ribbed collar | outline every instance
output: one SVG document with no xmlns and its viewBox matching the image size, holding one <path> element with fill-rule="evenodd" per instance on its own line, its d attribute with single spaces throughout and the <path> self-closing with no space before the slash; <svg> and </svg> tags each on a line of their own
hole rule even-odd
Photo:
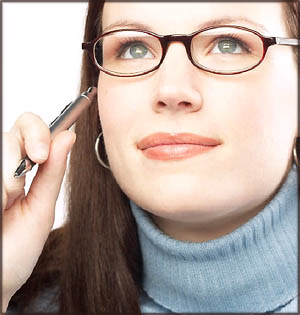
<svg viewBox="0 0 300 315">
<path fill-rule="evenodd" d="M 169 237 L 160 230 L 154 224 L 147 213 L 131 201 L 131 207 L 138 226 L 138 231 L 144 265 L 143 287 L 147 294 L 156 303 L 173 312 L 268 312 L 286 303 L 297 295 L 297 226 L 298 192 L 297 169 L 294 164 L 285 181 L 278 192 L 266 207 L 258 214 L 246 223 L 231 233 L 217 239 L 201 243 L 196 243 L 179 241 Z"/>
</svg>

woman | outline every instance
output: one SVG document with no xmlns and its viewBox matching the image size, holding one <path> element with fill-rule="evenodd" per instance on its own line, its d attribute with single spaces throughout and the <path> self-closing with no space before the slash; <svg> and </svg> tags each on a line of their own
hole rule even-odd
<svg viewBox="0 0 300 315">
<path fill-rule="evenodd" d="M 142 312 L 297 312 L 297 170 L 292 153 L 297 130 L 297 3 L 189 3 L 93 2 L 89 4 L 83 49 L 90 50 L 83 57 L 81 91 L 93 86 L 99 87 L 97 100 L 76 124 L 76 140 L 71 153 L 69 179 L 70 191 L 68 220 L 64 226 L 50 233 L 56 198 L 64 171 L 66 156 L 75 139 L 73 132 L 66 131 L 57 136 L 50 145 L 50 136 L 46 125 L 32 114 L 21 117 L 6 138 L 16 145 L 6 153 L 12 161 L 25 153 L 41 164 L 28 196 L 21 195 L 23 181 L 10 183 L 4 176 L 4 251 L 4 309 L 10 300 L 10 310 L 37 311 L 58 311 L 63 314 L 95 313 L 100 314 L 138 314 Z M 28 138 L 37 145 L 40 141 L 47 145 L 44 157 L 25 144 Z M 284 45 L 277 45 L 259 34 L 277 37 Z M 176 37 L 160 37 L 156 35 L 181 34 Z"/>
</svg>

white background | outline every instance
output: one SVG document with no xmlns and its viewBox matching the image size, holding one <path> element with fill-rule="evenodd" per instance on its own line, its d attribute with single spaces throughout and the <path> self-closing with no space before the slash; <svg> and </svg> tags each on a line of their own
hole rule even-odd
<svg viewBox="0 0 300 315">
<path fill-rule="evenodd" d="M 83 33 L 87 6 L 87 2 L 51 3 L 10 3 L 4 2 L 2 6 L 3 10 L 3 58 L 2 62 L 3 68 L 3 131 L 9 131 L 17 117 L 24 112 L 32 112 L 40 116 L 48 125 L 60 112 L 67 104 L 78 96 L 80 79 L 80 70 L 82 53 L 81 44 L 83 40 Z M 55 222 L 53 228 L 60 226 L 64 220 L 66 207 L 65 208 L 64 188 L 62 188 L 57 204 Z M 26 192 L 36 172 L 37 165 L 33 170 L 26 175 Z"/>
</svg>

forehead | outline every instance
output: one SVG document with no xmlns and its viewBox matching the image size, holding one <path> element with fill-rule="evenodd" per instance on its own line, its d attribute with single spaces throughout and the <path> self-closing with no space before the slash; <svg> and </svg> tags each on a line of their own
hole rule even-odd
<svg viewBox="0 0 300 315">
<path fill-rule="evenodd" d="M 123 2 L 105 2 L 103 12 L 103 17 L 102 24 L 103 28 L 108 30 L 121 28 L 130 22 L 136 22 L 148 26 L 147 29 L 163 35 L 174 33 L 190 33 L 199 29 L 199 26 L 210 26 L 210 23 L 240 25 L 249 27 L 258 31 L 265 35 L 276 36 L 286 36 L 286 31 L 283 19 L 282 4 L 278 2 L 202 2 Z M 109 27 L 113 24 L 117 25 L 114 27 Z M 226 24 L 221 22 L 226 20 Z"/>
</svg>

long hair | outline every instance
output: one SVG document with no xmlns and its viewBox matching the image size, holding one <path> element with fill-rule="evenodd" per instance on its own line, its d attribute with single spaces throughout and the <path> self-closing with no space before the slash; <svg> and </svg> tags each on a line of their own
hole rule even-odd
<svg viewBox="0 0 300 315">
<path fill-rule="evenodd" d="M 86 113 L 77 121 L 75 131 L 77 135 L 77 140 L 71 152 L 67 182 L 69 201 L 68 217 L 63 226 L 51 232 L 30 278 L 15 295 L 13 300 L 24 306 L 26 312 L 26 306 L 41 290 L 55 286 L 59 288 L 57 298 L 60 308 L 60 314 L 141 314 L 138 303 L 140 292 L 143 266 L 135 221 L 131 212 L 128 198 L 121 190 L 111 172 L 101 166 L 96 159 L 94 151 L 94 143 L 101 129 L 98 112 L 97 100 L 95 100 Z M 101 18 L 104 1 L 90 1 L 86 20 L 84 40 L 89 41 L 96 37 L 102 30 L 102 23 Z M 90 86 L 97 86 L 99 73 L 88 55 L 84 53 L 82 62 L 81 83 L 80 91 L 84 91 Z M 294 37 L 298 37 L 298 4 L 291 2 L 283 3 L 286 24 L 290 35 Z M 104 144 L 100 143 L 100 151 L 105 152 Z"/>
</svg>

